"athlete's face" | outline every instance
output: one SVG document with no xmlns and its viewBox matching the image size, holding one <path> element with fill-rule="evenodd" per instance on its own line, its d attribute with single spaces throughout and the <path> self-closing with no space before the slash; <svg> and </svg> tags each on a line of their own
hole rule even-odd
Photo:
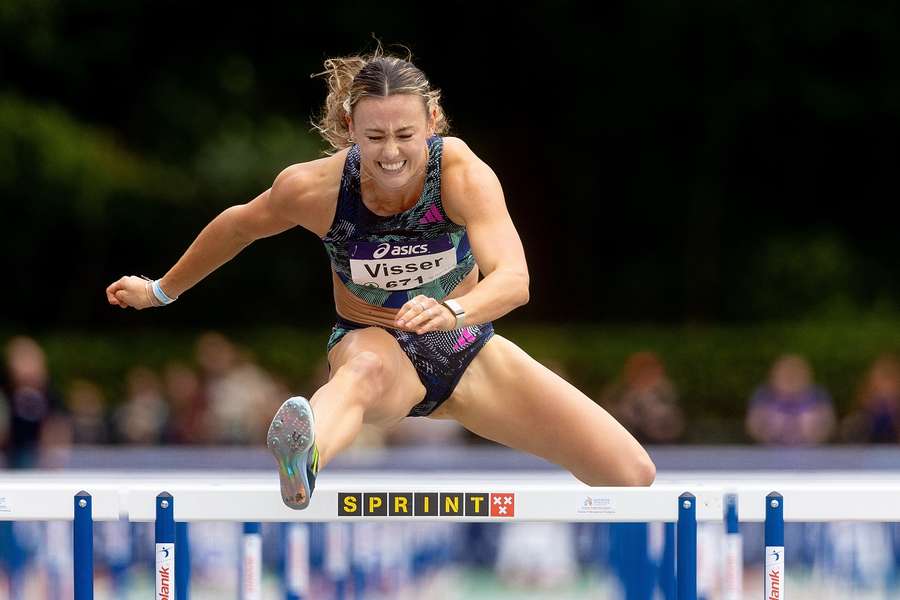
<svg viewBox="0 0 900 600">
<path fill-rule="evenodd" d="M 422 97 L 411 94 L 398 94 L 386 97 L 365 97 L 356 104 L 349 124 L 352 138 L 360 146 L 361 164 L 364 175 L 373 178 L 381 186 L 391 189 L 401 189 L 419 181 L 418 177 L 426 168 L 427 159 L 426 140 L 433 132 L 433 120 L 428 118 Z"/>
</svg>

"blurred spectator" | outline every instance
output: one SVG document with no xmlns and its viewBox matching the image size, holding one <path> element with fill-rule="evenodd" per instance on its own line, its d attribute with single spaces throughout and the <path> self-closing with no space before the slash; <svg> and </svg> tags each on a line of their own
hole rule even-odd
<svg viewBox="0 0 900 600">
<path fill-rule="evenodd" d="M 612 386 L 604 395 L 604 402 L 624 427 L 642 443 L 671 443 L 680 438 L 684 430 L 684 418 L 675 387 L 668 377 L 661 359 L 653 352 L 644 351 L 632 354 L 626 361 L 621 379 Z"/>
<path fill-rule="evenodd" d="M 871 366 L 857 393 L 855 409 L 846 418 L 842 424 L 842 440 L 853 442 L 892 443 L 900 443 L 900 359 L 894 355 L 887 354 L 878 358 Z"/>
<path fill-rule="evenodd" d="M 746 422 L 747 432 L 754 441 L 767 444 L 794 445 L 821 444 L 832 435 L 835 425 L 835 415 L 830 396 L 824 388 L 813 383 L 813 372 L 806 359 L 798 355 L 788 354 L 777 359 L 771 370 L 768 382 L 756 389 L 751 399 Z"/>
<path fill-rule="evenodd" d="M 76 379 L 70 384 L 67 397 L 67 404 L 71 413 L 72 433 L 73 442 L 77 444 L 104 444 L 109 442 L 109 433 L 106 418 L 106 398 L 100 387 L 93 382 L 82 379 Z"/>
<path fill-rule="evenodd" d="M 72 428 L 70 420 L 60 412 L 51 415 L 46 421 L 40 432 L 38 462 L 36 466 L 40 468 L 48 469 L 65 467 L 70 462 L 72 443 Z"/>
<path fill-rule="evenodd" d="M 5 446 L 8 467 L 25 468 L 37 465 L 42 452 L 50 445 L 66 443 L 68 436 L 66 432 L 67 423 L 61 397 L 51 385 L 44 351 L 33 338 L 21 336 L 10 339 L 6 347 L 6 379 L 3 386 L 3 396 L 8 404 L 8 430 Z"/>
<path fill-rule="evenodd" d="M 165 395 L 169 402 L 171 413 L 168 430 L 165 437 L 170 442 L 178 444 L 206 444 L 209 440 L 207 409 L 207 403 L 200 377 L 196 371 L 183 363 L 173 362 L 166 365 L 163 372 Z"/>
<path fill-rule="evenodd" d="M 167 423 L 169 412 L 162 391 L 162 386 L 158 375 L 147 367 L 139 366 L 131 369 L 127 376 L 126 400 L 115 412 L 113 420 L 117 439 L 123 443 L 145 445 L 161 443 Z"/>
<path fill-rule="evenodd" d="M 220 333 L 212 332 L 201 336 L 197 343 L 197 358 L 204 375 L 205 393 L 208 403 L 208 423 L 210 439 L 213 443 L 226 444 L 261 444 L 264 440 L 266 431 L 272 417 L 287 395 L 286 390 L 277 384 L 270 375 L 239 352 L 238 348 Z"/>
</svg>

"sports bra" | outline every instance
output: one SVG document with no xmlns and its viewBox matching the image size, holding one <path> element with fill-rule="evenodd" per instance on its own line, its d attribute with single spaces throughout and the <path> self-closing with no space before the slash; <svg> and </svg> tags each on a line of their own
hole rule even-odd
<svg viewBox="0 0 900 600">
<path fill-rule="evenodd" d="M 391 216 L 377 215 L 367 208 L 362 200 L 360 184 L 360 154 L 358 144 L 352 147 L 346 156 L 335 215 L 331 227 L 322 239 L 334 270 L 340 280 L 352 294 L 372 305 L 388 308 L 398 308 L 419 294 L 442 300 L 470 273 L 475 265 L 465 227 L 452 222 L 443 209 L 441 198 L 441 163 L 443 139 L 435 135 L 427 140 L 428 157 L 423 191 L 417 202 L 407 210 Z"/>
</svg>

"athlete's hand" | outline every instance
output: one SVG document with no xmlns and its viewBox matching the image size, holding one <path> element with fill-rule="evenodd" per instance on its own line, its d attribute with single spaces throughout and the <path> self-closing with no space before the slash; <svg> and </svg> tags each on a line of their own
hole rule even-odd
<svg viewBox="0 0 900 600">
<path fill-rule="evenodd" d="M 107 299 L 110 304 L 124 308 L 132 307 L 139 310 L 160 305 L 156 300 L 150 287 L 150 282 L 140 277 L 134 276 L 124 276 L 109 286 L 106 290 Z"/>
<path fill-rule="evenodd" d="M 401 307 L 397 314 L 396 321 L 396 327 L 420 334 L 435 331 L 449 331 L 455 328 L 456 318 L 450 310 L 432 298 L 422 295 L 418 295 Z"/>
</svg>

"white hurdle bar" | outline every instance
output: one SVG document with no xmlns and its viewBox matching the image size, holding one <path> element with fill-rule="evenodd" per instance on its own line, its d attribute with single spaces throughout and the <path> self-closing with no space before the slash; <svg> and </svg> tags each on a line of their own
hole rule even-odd
<svg viewBox="0 0 900 600">
<path fill-rule="evenodd" d="M 188 589 L 179 545 L 187 542 L 186 525 L 182 537 L 175 534 L 182 524 L 204 521 L 228 521 L 244 523 L 246 536 L 258 536 L 259 523 L 394 521 L 480 522 L 535 521 L 630 523 L 641 522 L 678 522 L 677 600 L 696 600 L 696 521 L 733 521 L 736 530 L 738 505 L 742 522 L 766 522 L 766 590 L 784 600 L 784 522 L 863 521 L 900 522 L 900 480 L 825 476 L 771 475 L 771 481 L 692 473 L 661 481 L 648 488 L 589 488 L 570 477 L 549 473 L 449 473 L 445 474 L 397 473 L 384 474 L 336 472 L 320 477 L 310 506 L 304 511 L 289 510 L 281 501 L 278 481 L 273 473 L 210 474 L 177 473 L 81 474 L 77 472 L 30 473 L 22 477 L 12 474 L 0 477 L 0 520 L 65 520 L 74 522 L 76 600 L 92 599 L 91 524 L 94 520 L 119 520 L 122 515 L 134 522 L 156 522 L 157 535 L 157 598 Z M 258 598 L 258 569 L 260 564 L 258 539 L 247 537 L 244 542 L 243 599 Z"/>
</svg>

